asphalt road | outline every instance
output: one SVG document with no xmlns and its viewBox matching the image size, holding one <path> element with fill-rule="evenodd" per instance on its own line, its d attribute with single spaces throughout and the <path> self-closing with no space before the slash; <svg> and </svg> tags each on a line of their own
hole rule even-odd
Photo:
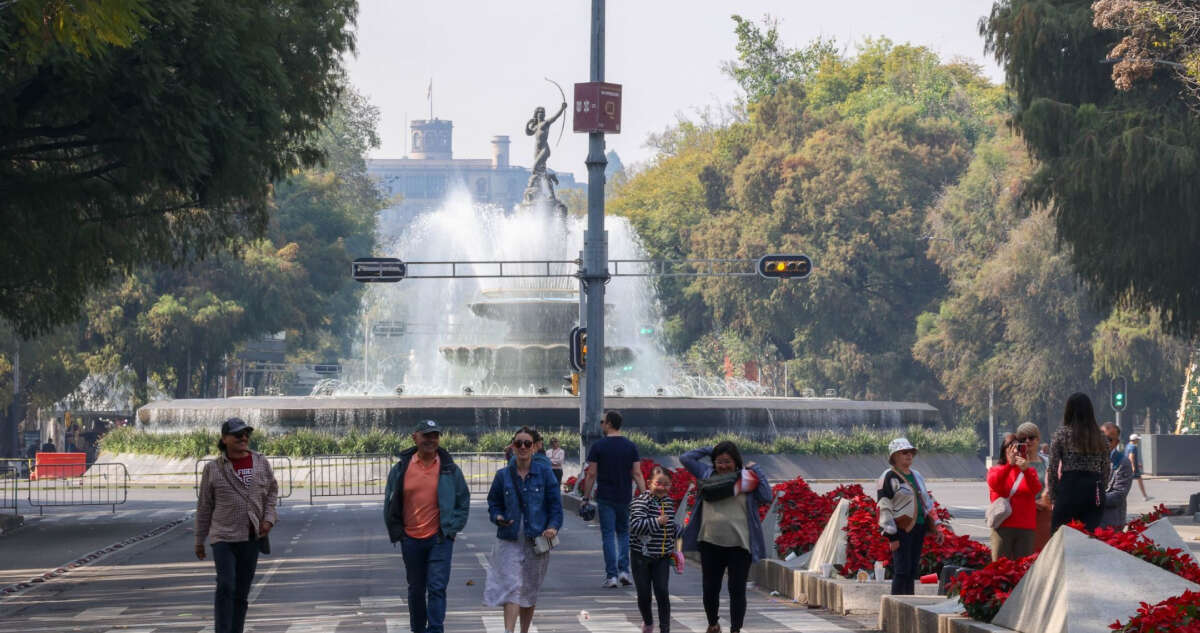
<svg viewBox="0 0 1200 633">
<path fill-rule="evenodd" d="M 379 501 L 347 498 L 316 505 L 285 504 L 272 536 L 274 555 L 260 559 L 247 625 L 255 632 L 317 633 L 408 632 L 402 559 L 386 538 Z M 193 534 L 190 521 L 158 537 L 134 544 L 104 559 L 19 594 L 0 599 L 0 633 L 78 631 L 89 633 L 201 633 L 209 631 L 214 575 L 211 561 L 197 561 L 192 553 Z M 601 589 L 602 567 L 598 530 L 569 515 L 559 547 L 551 556 L 550 570 L 541 594 L 534 624 L 539 633 L 563 632 L 620 633 L 641 631 L 633 588 Z M 481 606 L 489 554 L 495 539 L 494 529 L 486 520 L 484 503 L 476 498 L 466 533 L 455 543 L 446 630 L 495 633 L 503 631 L 500 610 Z M 751 591 L 745 632 L 759 633 L 864 631 L 860 624 L 778 600 L 759 591 Z M 673 632 L 705 631 L 698 569 L 691 564 L 683 576 L 672 576 Z M 135 531 L 157 510 L 145 509 L 142 517 L 109 517 Z M 0 540 L 5 567 L 20 541 Z M 184 512 L 190 505 L 182 499 L 173 503 Z M 53 537 L 53 532 L 44 532 L 38 538 Z M 102 524 L 100 518 L 85 522 Z"/>
</svg>

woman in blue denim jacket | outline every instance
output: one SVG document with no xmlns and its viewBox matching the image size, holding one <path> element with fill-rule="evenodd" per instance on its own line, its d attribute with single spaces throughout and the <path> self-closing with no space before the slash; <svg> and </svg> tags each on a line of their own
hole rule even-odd
<svg viewBox="0 0 1200 633">
<path fill-rule="evenodd" d="M 707 633 L 721 633 L 718 621 L 719 595 L 723 578 L 728 570 L 730 633 L 740 633 L 747 605 L 745 590 L 751 564 L 765 557 L 766 547 L 759 516 L 759 507 L 772 501 L 771 485 L 761 468 L 752 462 L 744 464 L 735 443 L 724 441 L 711 448 L 697 449 L 680 456 L 680 462 L 700 481 L 715 474 L 738 473 L 733 495 L 723 499 L 710 501 L 697 496 L 682 537 L 684 551 L 699 551 L 701 560 L 703 604 L 708 624 Z M 712 463 L 702 462 L 708 457 Z"/>
<path fill-rule="evenodd" d="M 522 630 L 529 630 L 538 594 L 548 568 L 549 551 L 538 553 L 535 549 L 535 538 L 553 539 L 563 524 L 563 511 L 557 481 L 547 459 L 534 459 L 534 445 L 541 439 L 536 430 L 524 426 L 513 435 L 514 461 L 496 472 L 487 500 L 490 520 L 497 525 L 497 543 L 493 546 L 484 595 L 486 606 L 503 607 L 505 632 L 511 633 L 520 617 Z"/>
</svg>

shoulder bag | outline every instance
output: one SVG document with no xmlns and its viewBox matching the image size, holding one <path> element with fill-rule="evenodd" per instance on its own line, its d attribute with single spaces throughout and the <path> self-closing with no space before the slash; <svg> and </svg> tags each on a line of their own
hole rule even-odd
<svg viewBox="0 0 1200 633">
<path fill-rule="evenodd" d="M 734 496 L 736 483 L 740 478 L 742 474 L 735 472 L 720 474 L 713 474 L 699 482 L 699 494 L 704 501 L 712 502 L 719 501 Z"/>
<path fill-rule="evenodd" d="M 998 529 L 1003 523 L 1012 513 L 1012 508 L 1010 498 L 1015 495 L 1023 479 L 1024 474 L 1022 470 L 1018 475 L 1007 497 L 999 497 L 990 503 L 985 513 L 985 517 L 987 526 L 992 529 Z"/>
</svg>

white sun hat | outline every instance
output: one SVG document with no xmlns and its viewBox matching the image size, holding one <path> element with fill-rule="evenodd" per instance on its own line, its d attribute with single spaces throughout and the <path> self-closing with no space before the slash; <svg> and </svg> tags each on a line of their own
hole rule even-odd
<svg viewBox="0 0 1200 633">
<path fill-rule="evenodd" d="M 892 440 L 889 444 L 889 459 L 896 453 L 901 451 L 908 450 L 916 451 L 917 449 L 911 444 L 907 438 L 902 437 Z"/>
<path fill-rule="evenodd" d="M 1130 435 L 1129 438 L 1130 441 L 1135 441 L 1139 440 L 1139 435 L 1135 433 Z"/>
</svg>

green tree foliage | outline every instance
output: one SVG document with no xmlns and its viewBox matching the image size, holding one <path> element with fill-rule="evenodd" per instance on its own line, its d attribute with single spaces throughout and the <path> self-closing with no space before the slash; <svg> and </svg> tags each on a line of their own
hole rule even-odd
<svg viewBox="0 0 1200 633">
<path fill-rule="evenodd" d="M 1193 334 L 1200 330 L 1200 285 L 1195 283 L 1195 271 L 1200 270 L 1200 250 L 1195 247 L 1200 231 L 1200 180 L 1195 177 L 1200 160 L 1200 120 L 1179 95 L 1180 87 L 1166 66 L 1124 92 L 1114 87 L 1109 66 L 1101 63 L 1121 38 L 1121 32 L 1095 28 L 1091 0 L 999 0 L 981 26 L 988 48 L 1003 65 L 1014 97 L 1012 120 L 1039 165 L 1027 193 L 1029 200 L 1052 208 L 1059 240 L 1070 248 L 1071 263 L 1106 305 L 1129 303 L 1155 312 L 1169 331 Z"/>
<path fill-rule="evenodd" d="M 738 60 L 723 63 L 723 71 L 738 83 L 752 103 L 773 94 L 779 86 L 792 81 L 803 80 L 813 74 L 824 60 L 838 56 L 838 50 L 834 41 L 819 39 L 802 49 L 792 49 L 779 42 L 778 21 L 768 15 L 763 18 L 763 29 L 753 22 L 738 15 L 732 15 L 738 42 L 736 49 Z"/>
<path fill-rule="evenodd" d="M 927 49 L 881 41 L 866 42 L 855 58 L 829 57 L 810 75 L 778 85 L 773 94 L 751 104 L 747 121 L 718 126 L 683 123 L 659 139 L 660 156 L 625 187 L 611 208 L 631 219 L 650 252 L 656 257 L 751 258 L 770 252 L 805 252 L 813 258 L 818 272 L 804 283 L 714 278 L 661 282 L 668 343 L 679 352 L 700 344 L 693 356 L 736 355 L 741 348 L 759 350 L 759 359 L 775 355 L 789 361 L 796 387 L 838 388 L 840 394 L 858 397 L 933 397 L 927 372 L 911 358 L 915 319 L 937 296 L 943 284 L 938 268 L 925 256 L 924 214 L 946 185 L 955 182 L 969 161 L 972 146 L 991 128 L 987 120 L 1001 97 L 972 67 L 943 63 Z M 770 38 L 740 34 L 744 43 Z"/>
<path fill-rule="evenodd" d="M 342 55 L 353 50 L 352 24 L 358 7 L 353 0 L 275 0 L 240 4 L 215 0 L 159 0 L 142 5 L 128 0 L 80 3 L 22 1 L 18 10 L 0 12 L 0 121 L 0 220 L 6 228 L 0 243 L 0 316 L 25 336 L 77 319 L 88 291 L 143 266 L 178 265 L 227 247 L 232 240 L 265 235 L 268 225 L 271 184 L 322 158 L 316 139 L 321 124 L 335 108 L 342 81 Z M 48 40 L 28 31 L 40 5 L 55 25 Z"/>
</svg>

